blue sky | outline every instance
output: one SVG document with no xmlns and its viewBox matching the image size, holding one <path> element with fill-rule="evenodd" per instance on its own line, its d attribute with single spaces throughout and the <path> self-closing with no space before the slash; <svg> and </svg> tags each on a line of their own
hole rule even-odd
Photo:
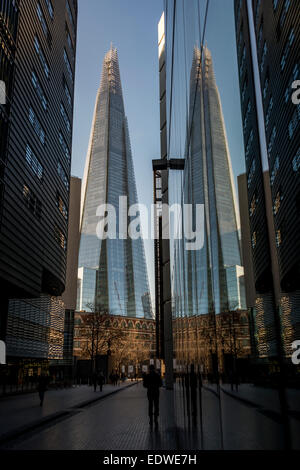
<svg viewBox="0 0 300 470">
<path fill-rule="evenodd" d="M 103 59 L 112 42 L 118 50 L 125 108 L 128 119 L 139 201 L 150 206 L 153 195 L 152 170 L 152 159 L 160 157 L 158 71 L 157 25 L 163 10 L 163 0 L 79 0 L 79 6 L 75 106 L 73 144 L 72 175 L 82 178 L 90 133 L 96 94 L 99 86 Z M 244 171 L 243 144 L 240 121 L 239 87 L 236 69 L 236 53 L 233 8 L 233 0 L 211 0 L 207 26 L 207 44 L 212 52 L 217 82 L 220 91 L 235 177 Z M 144 243 L 152 293 L 154 280 L 153 247 L 150 241 Z"/>
</svg>

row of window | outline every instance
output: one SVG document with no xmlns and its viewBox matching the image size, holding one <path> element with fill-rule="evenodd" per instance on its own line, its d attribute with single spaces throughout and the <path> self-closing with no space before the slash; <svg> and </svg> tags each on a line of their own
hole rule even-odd
<svg viewBox="0 0 300 470">
<path fill-rule="evenodd" d="M 28 115 L 30 123 L 31 123 L 33 127 L 35 132 L 39 139 L 42 144 L 45 145 L 45 139 L 46 141 L 45 132 L 41 124 L 34 111 L 32 107 L 29 107 L 29 115 Z"/>
<path fill-rule="evenodd" d="M 50 47 L 52 46 L 52 38 L 47 25 L 40 3 L 37 3 L 37 15 L 39 19 L 42 29 Z"/>
<path fill-rule="evenodd" d="M 296 105 L 298 106 L 295 106 L 295 109 L 290 122 L 289 121 L 288 130 L 289 138 L 291 139 L 293 136 L 299 124 L 300 120 L 300 105 Z"/>
</svg>

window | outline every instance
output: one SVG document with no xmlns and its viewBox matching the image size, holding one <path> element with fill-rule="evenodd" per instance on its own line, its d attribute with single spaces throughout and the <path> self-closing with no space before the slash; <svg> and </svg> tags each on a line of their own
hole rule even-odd
<svg viewBox="0 0 300 470">
<path fill-rule="evenodd" d="M 33 127 L 35 132 L 39 139 L 42 144 L 45 145 L 45 132 L 40 123 L 33 109 L 30 106 L 29 111 L 29 120 Z"/>
<path fill-rule="evenodd" d="M 274 201 L 273 210 L 274 215 L 278 215 L 277 214 L 279 211 L 283 197 L 280 190 L 277 193 Z"/>
<path fill-rule="evenodd" d="M 52 20 L 54 19 L 54 11 L 53 6 L 51 2 L 51 0 L 45 0 L 46 5 L 48 9 L 49 14 Z"/>
<path fill-rule="evenodd" d="M 68 192 L 69 188 L 69 181 L 67 176 L 60 162 L 58 162 L 58 166 L 57 171 L 58 169 L 58 174 L 60 177 L 63 183 L 67 190 Z"/>
<path fill-rule="evenodd" d="M 253 196 L 250 207 L 250 217 L 252 217 L 255 212 L 257 205 L 257 197 L 256 192 Z"/>
<path fill-rule="evenodd" d="M 66 26 L 66 34 L 67 40 L 71 54 L 72 60 L 74 63 L 75 56 L 74 49 L 70 34 L 68 28 L 67 23 Z"/>
<path fill-rule="evenodd" d="M 276 230 L 276 244 L 278 248 L 282 243 L 282 234 L 281 229 L 277 229 L 279 230 Z"/>
<path fill-rule="evenodd" d="M 59 132 L 59 141 L 62 147 L 64 154 L 68 161 L 69 164 L 70 162 L 70 152 L 67 145 L 65 140 L 61 132 Z"/>
<path fill-rule="evenodd" d="M 32 72 L 32 83 L 36 91 L 42 105 L 45 111 L 47 111 L 48 105 L 48 101 L 46 98 L 40 83 L 35 72 L 33 70 Z"/>
<path fill-rule="evenodd" d="M 274 13 L 276 11 L 278 4 L 278 0 L 273 0 L 273 5 Z"/>
<path fill-rule="evenodd" d="M 54 231 L 54 235 L 55 239 L 63 250 L 66 251 L 67 243 L 66 238 L 62 231 L 56 226 L 55 225 Z"/>
<path fill-rule="evenodd" d="M 38 200 L 36 196 L 26 184 L 24 184 L 23 187 L 23 196 L 25 203 L 27 207 L 30 211 L 37 219 L 41 218 L 42 209 L 42 205 L 40 201 Z"/>
<path fill-rule="evenodd" d="M 266 127 L 268 127 L 270 120 L 271 114 L 273 107 L 273 97 L 271 96 L 268 107 L 266 115 Z"/>
<path fill-rule="evenodd" d="M 265 64 L 266 57 L 268 50 L 266 41 L 265 40 L 264 44 L 261 60 L 260 69 L 261 73 L 263 72 Z"/>
<path fill-rule="evenodd" d="M 68 219 L 68 210 L 65 203 L 64 202 L 62 198 L 58 192 L 57 193 L 57 206 L 60 212 L 67 221 Z"/>
<path fill-rule="evenodd" d="M 29 145 L 27 143 L 26 150 L 26 160 L 32 171 L 40 180 L 43 178 L 43 168 L 41 164 Z"/>
<path fill-rule="evenodd" d="M 295 110 L 292 116 L 292 118 L 288 126 L 288 132 L 290 140 L 293 137 L 294 133 L 298 126 L 300 119 L 300 105 L 297 105 Z"/>
<path fill-rule="evenodd" d="M 40 61 L 44 70 L 46 77 L 49 78 L 50 70 L 41 47 L 40 43 L 37 37 L 38 36 L 35 36 L 34 41 L 35 48 L 37 53 L 39 56 Z"/>
<path fill-rule="evenodd" d="M 72 100 L 71 96 L 67 83 L 65 79 L 65 77 L 63 77 L 63 84 L 65 93 L 68 103 L 72 109 Z"/>
<path fill-rule="evenodd" d="M 254 249 L 256 247 L 257 241 L 257 233 L 255 230 L 252 235 L 251 240 L 252 248 Z"/>
<path fill-rule="evenodd" d="M 256 163 L 255 159 L 254 159 L 251 165 L 248 177 L 248 188 L 249 188 L 251 184 L 255 173 L 256 167 Z"/>
<path fill-rule="evenodd" d="M 72 132 L 71 131 L 71 125 L 67 114 L 64 106 L 63 103 L 61 103 L 60 108 L 62 117 L 63 117 L 68 133 Z"/>
<path fill-rule="evenodd" d="M 284 5 L 282 9 L 282 10 L 279 21 L 280 28 L 282 28 L 284 24 L 288 11 L 290 6 L 291 0 L 285 0 Z"/>
<path fill-rule="evenodd" d="M 268 149 L 269 159 L 273 148 L 277 133 L 276 126 L 274 126 L 272 130 L 272 132 L 269 140 Z"/>
<path fill-rule="evenodd" d="M 288 39 L 285 45 L 283 53 L 281 59 L 281 71 L 283 71 L 286 64 L 287 58 L 289 54 L 290 50 L 295 38 L 294 30 L 293 27 L 290 31 Z"/>
<path fill-rule="evenodd" d="M 66 8 L 70 22 L 71 25 L 73 29 L 73 33 L 75 31 L 75 27 L 72 13 L 70 7 L 68 0 L 66 0 Z"/>
<path fill-rule="evenodd" d="M 43 13 L 41 7 L 40 3 L 38 3 L 37 6 L 37 14 L 39 19 L 45 36 L 47 40 L 50 47 L 51 47 L 52 41 L 52 40 L 47 24 Z"/>
<path fill-rule="evenodd" d="M 296 154 L 293 159 L 292 164 L 294 172 L 297 172 L 300 168 L 300 147 L 299 147 Z"/>
<path fill-rule="evenodd" d="M 274 163 L 272 172 L 270 180 L 271 186 L 273 185 L 277 174 L 279 170 L 280 164 L 279 156 L 277 155 Z"/>
<path fill-rule="evenodd" d="M 69 59 L 68 60 L 68 56 L 66 51 L 64 48 L 64 59 L 69 76 L 72 83 L 73 83 L 73 74 Z"/>
<path fill-rule="evenodd" d="M 269 71 L 267 71 L 265 81 L 264 83 L 263 94 L 264 99 L 266 99 L 267 94 L 269 87 L 270 78 L 269 77 Z"/>
</svg>

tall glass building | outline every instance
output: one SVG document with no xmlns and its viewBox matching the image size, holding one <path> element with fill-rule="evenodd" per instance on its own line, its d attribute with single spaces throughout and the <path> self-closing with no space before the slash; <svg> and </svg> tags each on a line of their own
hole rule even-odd
<svg viewBox="0 0 300 470">
<path fill-rule="evenodd" d="M 177 299 L 181 299 L 181 306 L 186 315 L 206 314 L 213 311 L 217 314 L 230 310 L 245 309 L 245 295 L 243 282 L 244 276 L 241 260 L 238 230 L 237 213 L 231 164 L 219 92 L 215 80 L 211 53 L 205 46 L 203 50 L 203 61 L 201 66 L 201 50 L 195 46 L 190 78 L 189 125 L 188 146 L 186 153 L 186 163 L 183 177 L 182 204 L 204 205 L 204 247 L 196 251 L 186 251 L 185 241 L 178 243 L 175 249 L 175 258 L 173 266 L 174 281 L 174 293 Z"/>
<path fill-rule="evenodd" d="M 81 236 L 79 258 L 77 310 L 81 311 L 88 310 L 91 305 L 104 309 L 110 314 L 142 318 L 152 318 L 148 279 L 142 238 L 133 240 L 127 236 L 129 224 L 134 219 L 127 215 L 129 207 L 138 203 L 128 126 L 124 108 L 117 51 L 112 46 L 104 58 L 101 83 L 97 96 L 84 177 L 82 199 Z M 117 239 L 105 238 L 96 232 L 100 219 L 97 215 L 97 208 L 105 203 L 115 209 Z M 119 203 L 122 195 L 124 206 L 120 210 Z M 125 230 L 121 230 L 119 218 L 123 221 Z"/>
</svg>

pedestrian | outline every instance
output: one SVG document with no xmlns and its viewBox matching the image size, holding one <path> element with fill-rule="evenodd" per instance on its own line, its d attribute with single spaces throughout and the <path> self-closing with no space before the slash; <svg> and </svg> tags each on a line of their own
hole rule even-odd
<svg viewBox="0 0 300 470">
<path fill-rule="evenodd" d="M 48 377 L 46 375 L 42 374 L 38 379 L 38 390 L 40 401 L 40 406 L 43 406 L 44 399 L 46 390 L 47 390 L 48 381 Z"/>
<path fill-rule="evenodd" d="M 154 365 L 150 365 L 149 374 L 146 374 L 144 378 L 143 385 L 147 390 L 149 418 L 149 423 L 151 427 L 153 424 L 153 407 L 154 409 L 154 415 L 155 427 L 158 427 L 159 405 L 159 390 L 162 385 L 162 381 L 161 377 L 155 370 Z"/>
<path fill-rule="evenodd" d="M 96 371 L 94 371 L 92 377 L 92 381 L 94 388 L 94 392 L 96 392 L 97 387 L 98 377 Z"/>
<path fill-rule="evenodd" d="M 100 371 L 98 379 L 98 383 L 100 388 L 100 392 L 102 392 L 103 388 L 104 381 L 104 379 L 105 381 L 104 376 L 102 371 Z"/>
</svg>

